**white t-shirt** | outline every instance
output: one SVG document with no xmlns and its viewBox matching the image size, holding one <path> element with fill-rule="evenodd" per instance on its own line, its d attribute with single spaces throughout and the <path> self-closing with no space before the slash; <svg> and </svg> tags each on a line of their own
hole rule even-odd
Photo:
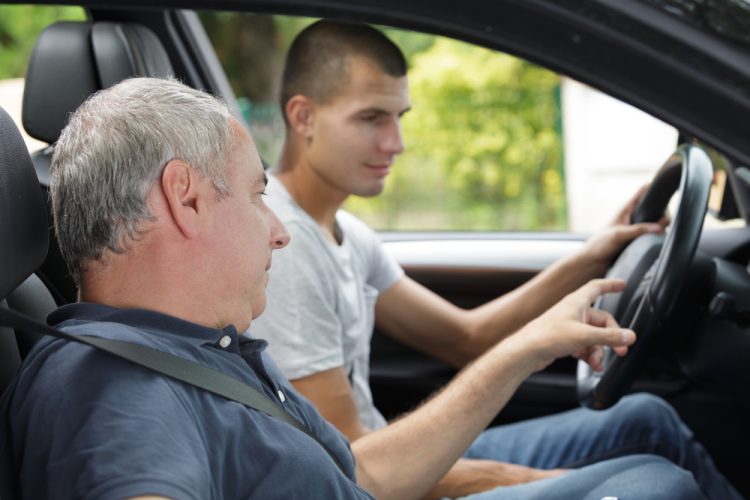
<svg viewBox="0 0 750 500">
<path fill-rule="evenodd" d="M 274 252 L 267 291 L 267 306 L 263 314 L 253 322 L 249 330 L 253 336 L 268 340 L 270 354 L 288 378 L 293 380 L 338 367 L 343 367 L 351 382 L 359 416 L 365 426 L 375 429 L 385 426 L 387 422 L 374 406 L 368 380 L 370 344 L 374 323 L 374 308 L 378 295 L 395 284 L 405 274 L 397 262 L 385 252 L 377 234 L 353 215 L 341 210 L 337 214 L 336 219 L 342 242 L 339 246 L 331 242 L 313 219 L 297 205 L 279 180 L 270 175 L 266 201 L 285 225 L 292 238 L 287 248 Z"/>
</svg>

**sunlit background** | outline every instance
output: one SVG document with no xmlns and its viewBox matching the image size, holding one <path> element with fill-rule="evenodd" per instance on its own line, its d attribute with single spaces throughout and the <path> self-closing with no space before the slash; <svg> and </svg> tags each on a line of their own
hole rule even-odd
<svg viewBox="0 0 750 500">
<path fill-rule="evenodd" d="M 351 198 L 345 206 L 377 229 L 394 230 L 504 231 L 571 231 L 587 233 L 603 227 L 632 193 L 651 176 L 677 145 L 677 133 L 673 128 L 629 106 L 570 79 L 513 56 L 436 36 L 381 27 L 403 50 L 408 60 L 412 110 L 402 119 L 406 149 L 393 168 L 383 195 L 371 199 Z M 277 159 L 284 131 L 278 104 L 277 89 L 284 55 L 293 37 L 313 19 L 232 13 L 201 13 L 201 18 L 238 99 L 238 103 L 266 162 L 272 165 Z M 84 19 L 84 13 L 79 7 L 0 6 L 0 104 L 16 117 L 20 116 L 23 74 L 37 33 L 56 19 Z M 30 150 L 44 146 L 29 140 Z"/>
</svg>

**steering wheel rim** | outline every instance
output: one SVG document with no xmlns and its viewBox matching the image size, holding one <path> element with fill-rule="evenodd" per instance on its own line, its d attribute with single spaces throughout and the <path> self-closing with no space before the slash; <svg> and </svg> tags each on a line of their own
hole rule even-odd
<svg viewBox="0 0 750 500">
<path fill-rule="evenodd" d="M 649 189 L 634 211 L 632 222 L 656 221 L 662 216 L 673 193 L 680 192 L 680 199 L 670 229 L 655 260 L 638 284 L 629 283 L 629 287 L 637 286 L 641 293 L 633 293 L 625 307 L 616 307 L 620 311 L 629 311 L 622 317 L 614 317 L 621 323 L 636 331 L 637 339 L 625 357 L 618 357 L 608 348 L 603 371 L 595 371 L 585 362 L 579 360 L 577 374 L 577 395 L 580 403 L 592 409 L 605 409 L 617 402 L 630 388 L 635 378 L 644 364 L 663 326 L 664 321 L 672 311 L 678 295 L 697 248 L 706 212 L 713 171 L 710 159 L 702 149 L 694 145 L 683 145 L 678 148 L 658 171 Z M 642 244 L 641 238 L 633 241 L 611 269 L 617 269 L 620 259 L 627 258 L 628 250 Z"/>
</svg>

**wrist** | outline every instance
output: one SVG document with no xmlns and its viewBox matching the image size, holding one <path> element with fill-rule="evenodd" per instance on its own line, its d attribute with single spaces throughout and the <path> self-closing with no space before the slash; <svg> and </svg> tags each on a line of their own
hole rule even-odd
<svg viewBox="0 0 750 500">
<path fill-rule="evenodd" d="M 505 339 L 494 347 L 491 355 L 496 359 L 495 363 L 503 363 L 512 365 L 511 370 L 512 377 L 519 379 L 519 384 L 530 375 L 544 368 L 547 364 L 543 342 L 539 342 L 541 336 L 537 334 L 542 327 L 539 323 L 539 319 L 535 319 Z"/>
<path fill-rule="evenodd" d="M 594 244 L 587 242 L 579 251 L 569 256 L 567 263 L 579 278 L 580 283 L 582 284 L 592 279 L 603 277 L 610 265 L 609 258 L 602 255 L 602 252 L 597 251 Z"/>
</svg>

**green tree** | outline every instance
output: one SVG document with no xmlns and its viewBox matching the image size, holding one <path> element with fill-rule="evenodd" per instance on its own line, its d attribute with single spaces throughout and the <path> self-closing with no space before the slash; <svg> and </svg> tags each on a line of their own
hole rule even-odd
<svg viewBox="0 0 750 500">
<path fill-rule="evenodd" d="M 26 71 L 29 57 L 39 33 L 50 24 L 59 20 L 82 20 L 86 18 L 84 9 L 77 7 L 18 5 L 0 5 L 0 79 L 23 77 Z"/>
<path fill-rule="evenodd" d="M 279 106 L 278 88 L 285 54 L 295 35 L 315 19 L 298 17 L 208 11 L 198 13 L 238 100 L 238 103 L 249 126 L 261 157 L 269 164 L 275 163 L 279 154 L 284 134 L 284 127 Z"/>
<path fill-rule="evenodd" d="M 384 195 L 370 199 L 351 199 L 346 206 L 375 227 L 385 229 L 493 229 L 509 230 L 562 229 L 565 224 L 565 205 L 562 176 L 557 75 L 514 57 L 432 35 L 381 27 L 405 54 L 410 66 L 409 76 L 413 109 L 402 121 L 407 150 L 396 162 Z M 277 100 L 277 90 L 283 58 L 295 34 L 315 20 L 308 18 L 220 13 L 203 13 L 201 17 L 237 95 L 262 155 L 267 162 L 275 163 L 284 132 Z"/>
<path fill-rule="evenodd" d="M 426 50 L 414 54 L 409 75 L 413 109 L 402 121 L 407 150 L 396 162 L 384 195 L 371 200 L 352 200 L 347 206 L 376 227 L 394 229 L 490 229 L 513 230 L 562 229 L 566 223 L 563 183 L 561 176 L 561 141 L 559 131 L 558 76 L 518 58 L 443 38 L 437 38 Z"/>
</svg>

